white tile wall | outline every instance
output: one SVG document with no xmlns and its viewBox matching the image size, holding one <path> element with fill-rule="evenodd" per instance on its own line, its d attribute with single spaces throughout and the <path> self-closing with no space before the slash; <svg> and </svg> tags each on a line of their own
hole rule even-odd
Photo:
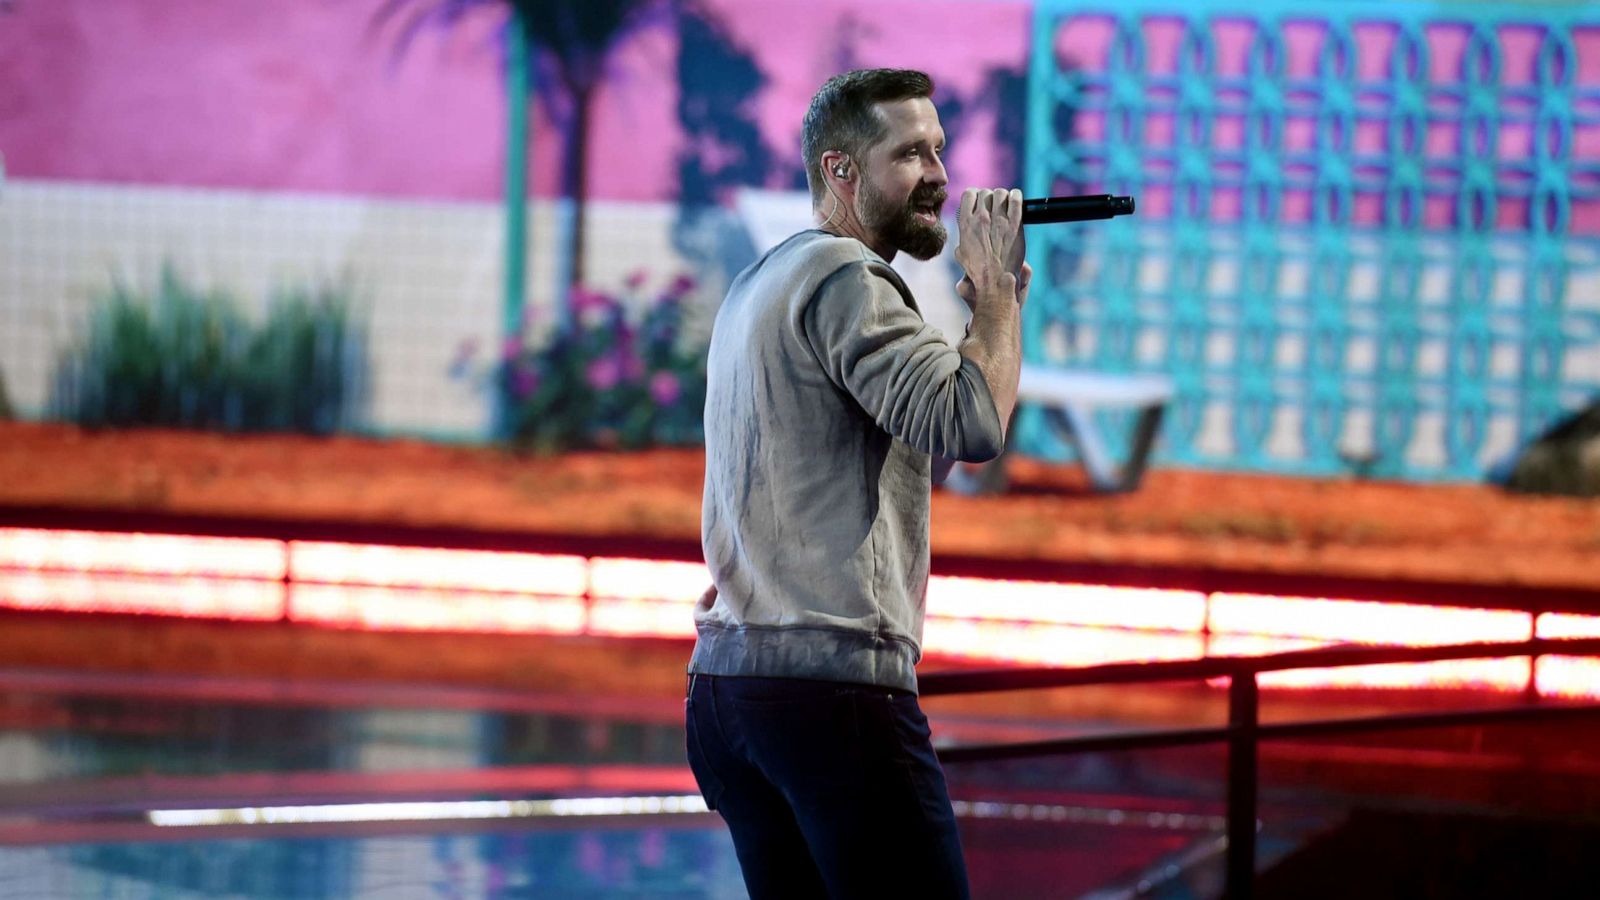
<svg viewBox="0 0 1600 900">
<path fill-rule="evenodd" d="M 372 342 L 371 401 L 365 421 L 377 430 L 472 438 L 484 436 L 490 413 L 489 395 L 475 385 L 448 377 L 448 368 L 462 342 L 475 339 L 485 362 L 500 344 L 503 208 L 498 204 L 426 202 L 336 196 L 12 179 L 0 194 L 0 368 L 12 402 L 23 416 L 42 416 L 48 405 L 51 372 L 58 354 L 81 339 L 93 299 L 118 278 L 143 286 L 152 285 L 169 260 L 189 281 L 225 289 L 259 314 L 274 286 L 348 277 L 368 320 Z M 643 270 L 655 284 L 688 269 L 671 247 L 672 205 L 592 202 L 589 209 L 589 283 L 616 289 L 632 271 Z M 535 203 L 530 218 L 529 292 L 536 321 L 553 319 L 558 209 L 554 203 Z"/>
<path fill-rule="evenodd" d="M 476 341 L 481 364 L 498 351 L 500 325 L 503 210 L 499 205 L 13 179 L 0 188 L 0 367 L 11 402 L 24 417 L 44 414 L 56 357 L 81 338 L 90 304 L 117 278 L 149 286 L 169 260 L 188 280 L 221 288 L 261 309 L 274 286 L 348 276 L 368 319 L 372 341 L 371 397 L 364 421 L 378 431 L 476 439 L 487 436 L 491 398 L 477 383 L 449 378 L 449 367 L 463 341 Z M 590 202 L 587 282 L 617 290 L 633 271 L 647 275 L 646 297 L 690 266 L 672 248 L 673 205 Z M 536 334 L 553 322 L 559 228 L 565 209 L 553 203 L 536 203 L 530 214 L 529 292 Z M 951 289 L 955 277 L 947 256 L 927 263 L 898 260 L 931 322 L 958 340 L 966 313 Z M 1514 243 L 1501 242 L 1495 285 L 1496 303 L 1521 300 L 1522 279 Z M 1226 454 L 1233 438 L 1226 407 L 1206 409 L 1198 445 L 1205 454 Z M 1592 313 L 1600 307 L 1595 268 L 1587 264 L 1574 270 L 1567 306 Z M 1435 466 L 1444 460 L 1438 423 L 1427 422 L 1409 450 L 1412 463 Z M 1569 378 L 1592 381 L 1600 376 L 1600 351 L 1593 345 L 1574 349 L 1565 361 Z M 1515 443 L 1514 429 L 1502 414 L 1490 422 L 1486 459 L 1508 452 Z M 1376 288 L 1377 274 L 1366 262 L 1352 266 L 1351 295 L 1358 300 Z M 1376 348 L 1357 338 L 1348 364 L 1352 371 L 1369 371 Z M 1279 422 L 1274 430 L 1271 455 L 1296 456 L 1292 431 Z M 1370 423 L 1347 421 L 1345 443 L 1358 450 L 1370 441 Z M 1211 355 L 1231 359 L 1231 343 L 1214 334 Z M 1442 364 L 1435 352 L 1426 354 L 1424 372 L 1436 374 Z M 1231 284 L 1238 276 L 1221 263 L 1211 275 Z M 1090 254 L 1079 277 L 1091 279 L 1098 260 Z M 1093 333 L 1079 334 L 1079 351 L 1092 352 Z M 1357 302 L 1356 317 L 1370 320 L 1376 311 Z M 1371 259 L 1378 248 L 1363 244 L 1356 255 Z M 704 296 L 696 306 L 713 309 L 718 297 Z M 706 284 L 707 295 L 723 286 Z"/>
</svg>

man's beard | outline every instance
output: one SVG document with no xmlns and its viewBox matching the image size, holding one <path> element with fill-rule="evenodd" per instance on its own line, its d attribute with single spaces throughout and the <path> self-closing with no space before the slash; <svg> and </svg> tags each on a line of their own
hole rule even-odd
<svg viewBox="0 0 1600 900">
<path fill-rule="evenodd" d="M 947 230 L 942 222 L 937 220 L 930 224 L 915 217 L 918 207 L 933 207 L 935 212 L 948 196 L 941 187 L 919 185 L 903 204 L 897 204 L 878 191 L 870 181 L 863 180 L 860 196 L 860 218 L 862 223 L 888 245 L 919 260 L 928 260 L 940 254 L 947 239 Z"/>
</svg>

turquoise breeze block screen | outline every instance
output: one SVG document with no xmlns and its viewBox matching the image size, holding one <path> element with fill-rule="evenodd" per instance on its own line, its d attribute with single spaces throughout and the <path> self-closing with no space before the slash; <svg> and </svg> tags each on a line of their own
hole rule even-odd
<svg viewBox="0 0 1600 900">
<path fill-rule="evenodd" d="M 1028 196 L 1110 192 L 1137 196 L 1138 214 L 1112 221 L 1029 229 L 1030 255 L 1039 273 L 1026 313 L 1025 355 L 1030 361 L 1110 372 L 1160 372 L 1173 377 L 1177 392 L 1163 427 L 1158 460 L 1179 465 L 1317 475 L 1352 472 L 1415 480 L 1474 480 L 1531 436 L 1600 392 L 1600 9 L 1578 5 L 1358 2 L 1273 4 L 1132 2 L 1108 6 L 1041 0 L 1036 9 L 1030 62 L 1026 186 Z M 1037 410 L 1023 410 L 1016 428 L 1021 450 L 1051 457 L 1071 452 Z"/>
</svg>

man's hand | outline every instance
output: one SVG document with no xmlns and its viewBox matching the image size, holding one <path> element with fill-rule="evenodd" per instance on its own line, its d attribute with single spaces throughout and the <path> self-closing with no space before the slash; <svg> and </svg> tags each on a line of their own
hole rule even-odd
<svg viewBox="0 0 1600 900">
<path fill-rule="evenodd" d="M 969 189 L 962 194 L 959 218 L 959 242 L 954 255 L 965 273 L 956 290 L 973 311 L 968 331 L 957 350 L 976 365 L 985 380 L 1004 434 L 1015 406 L 1021 359 L 1021 306 L 1031 282 L 1032 271 L 1024 259 L 1025 248 L 1021 220 L 1023 202 L 1020 191 L 983 190 Z"/>
<path fill-rule="evenodd" d="M 1019 306 L 1025 304 L 1030 289 L 1033 272 L 1030 264 L 1023 262 L 1016 287 L 1017 301 Z M 970 278 L 964 275 L 962 279 L 956 284 L 956 291 L 959 297 L 972 309 L 976 300 L 976 293 L 975 288 Z"/>
<path fill-rule="evenodd" d="M 978 303 L 1001 298 L 1020 297 L 1025 289 L 1023 278 L 1032 276 L 1024 261 L 1025 247 L 1021 218 L 1023 201 L 1021 191 L 967 189 L 962 195 L 958 218 L 959 238 L 954 257 L 965 273 L 957 288 L 958 295 L 975 310 Z"/>
</svg>

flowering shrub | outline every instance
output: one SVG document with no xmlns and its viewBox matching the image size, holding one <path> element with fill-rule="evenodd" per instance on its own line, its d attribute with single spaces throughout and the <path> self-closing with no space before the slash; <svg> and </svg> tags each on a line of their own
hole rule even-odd
<svg viewBox="0 0 1600 900">
<path fill-rule="evenodd" d="M 683 300 L 695 283 L 681 275 L 647 305 L 641 320 L 632 322 L 618 299 L 597 291 L 574 287 L 570 297 L 571 318 L 541 346 L 529 346 L 520 336 L 507 341 L 497 366 L 496 382 L 508 399 L 508 436 L 515 445 L 545 451 L 579 448 L 639 448 L 648 446 L 696 444 L 703 440 L 702 416 L 705 394 L 705 346 L 684 347 L 681 338 Z M 628 280 L 629 291 L 640 291 L 645 277 L 638 273 Z"/>
</svg>

